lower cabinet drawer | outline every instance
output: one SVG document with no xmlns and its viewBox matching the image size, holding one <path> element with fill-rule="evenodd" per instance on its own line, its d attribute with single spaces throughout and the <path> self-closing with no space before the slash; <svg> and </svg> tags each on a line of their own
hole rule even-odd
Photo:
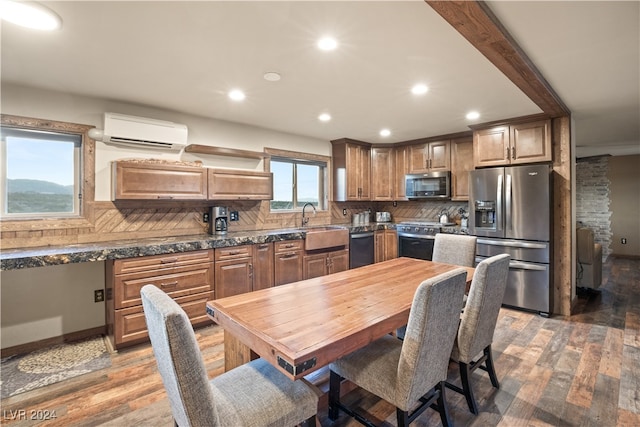
<svg viewBox="0 0 640 427">
<path fill-rule="evenodd" d="M 142 305 L 138 306 L 115 310 L 114 329 L 114 343 L 116 348 L 141 342 L 148 340 L 148 333 Z M 206 302 L 213 299 L 213 292 L 207 292 L 198 294 L 175 298 L 175 301 L 184 309 L 193 326 L 211 323 L 211 321 L 206 314 Z"/>
<path fill-rule="evenodd" d="M 119 309 L 141 305 L 140 291 L 145 284 L 153 284 L 168 294 L 173 298 L 177 298 L 197 293 L 214 291 L 214 275 L 213 262 L 155 272 L 144 272 L 116 275 L 114 281 L 114 308 Z"/>
</svg>

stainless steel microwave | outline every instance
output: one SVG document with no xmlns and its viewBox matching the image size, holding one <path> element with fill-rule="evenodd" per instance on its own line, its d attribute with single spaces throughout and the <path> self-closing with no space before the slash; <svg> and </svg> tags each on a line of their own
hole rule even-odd
<svg viewBox="0 0 640 427">
<path fill-rule="evenodd" d="M 441 172 L 435 172 L 420 174 L 409 174 L 405 175 L 405 183 L 406 197 L 410 199 L 450 199 L 450 171 L 443 171 Z"/>
</svg>

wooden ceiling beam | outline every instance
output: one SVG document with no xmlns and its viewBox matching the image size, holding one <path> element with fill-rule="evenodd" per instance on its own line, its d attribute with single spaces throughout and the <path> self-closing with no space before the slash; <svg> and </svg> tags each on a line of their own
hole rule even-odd
<svg viewBox="0 0 640 427">
<path fill-rule="evenodd" d="M 543 112 L 551 117 L 558 117 L 570 115 L 570 111 L 533 63 L 495 16 L 484 1 L 460 1 L 424 0 L 451 25 L 535 103 Z"/>
</svg>

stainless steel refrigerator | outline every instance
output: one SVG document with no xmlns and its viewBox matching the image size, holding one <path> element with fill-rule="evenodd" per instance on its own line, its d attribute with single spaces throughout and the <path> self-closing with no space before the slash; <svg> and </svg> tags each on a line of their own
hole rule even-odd
<svg viewBox="0 0 640 427">
<path fill-rule="evenodd" d="M 511 255 L 508 283 L 503 302 L 504 305 L 535 311 L 545 316 L 551 315 L 553 308 L 552 261 L 552 170 L 549 164 L 491 168 L 470 171 L 470 198 L 469 202 L 470 216 L 469 220 L 470 234 L 477 236 L 477 261 L 503 252 Z"/>
</svg>

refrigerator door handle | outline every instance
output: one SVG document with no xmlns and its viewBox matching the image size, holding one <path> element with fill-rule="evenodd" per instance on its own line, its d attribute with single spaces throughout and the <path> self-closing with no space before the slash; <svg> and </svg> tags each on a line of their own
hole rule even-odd
<svg viewBox="0 0 640 427">
<path fill-rule="evenodd" d="M 502 219 L 503 212 L 502 205 L 503 199 L 502 201 L 503 195 L 503 181 L 504 177 L 501 173 L 498 177 L 497 187 L 496 204 L 496 211 L 494 221 L 496 221 L 496 230 L 500 232 L 503 228 L 502 226 L 503 222 L 503 217 Z"/>
<path fill-rule="evenodd" d="M 523 248 L 532 249 L 545 249 L 549 246 L 545 243 L 520 242 L 514 241 L 506 241 L 487 239 L 477 238 L 477 244 L 482 244 L 498 246 L 509 247 Z"/>
<path fill-rule="evenodd" d="M 506 174 L 506 178 L 505 201 L 505 225 L 507 230 L 512 231 L 513 227 L 512 218 L 513 213 L 512 210 L 512 196 L 511 192 L 512 186 L 512 179 L 511 174 Z"/>
</svg>

